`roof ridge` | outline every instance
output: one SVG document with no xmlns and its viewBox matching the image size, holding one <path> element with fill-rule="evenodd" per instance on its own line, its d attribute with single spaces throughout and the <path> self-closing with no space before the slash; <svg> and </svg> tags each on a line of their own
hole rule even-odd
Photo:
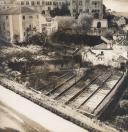
<svg viewBox="0 0 128 132">
<path fill-rule="evenodd" d="M 15 6 L 17 7 L 12 7 L 5 10 L 0 11 L 0 15 L 11 15 L 18 14 L 31 13 L 39 13 L 37 11 L 26 6 Z"/>
</svg>

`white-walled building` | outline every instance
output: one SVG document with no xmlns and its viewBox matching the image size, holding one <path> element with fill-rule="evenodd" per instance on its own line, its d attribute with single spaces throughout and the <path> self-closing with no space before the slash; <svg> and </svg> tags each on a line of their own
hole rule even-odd
<svg viewBox="0 0 128 132">
<path fill-rule="evenodd" d="M 40 12 L 45 11 L 47 13 L 51 10 L 52 10 L 57 7 L 61 8 L 63 4 L 67 4 L 68 7 L 70 11 L 71 15 L 72 16 L 76 16 L 76 14 L 79 14 L 83 12 L 93 15 L 96 18 L 102 18 L 103 16 L 103 0 L 1 0 L 6 2 L 3 3 L 5 3 L 4 5 L 5 7 L 5 4 L 10 3 L 12 4 L 13 2 L 13 6 L 18 6 L 16 5 L 22 6 L 26 6 L 30 8 Z M 10 1 L 12 2 L 9 2 Z"/>
<path fill-rule="evenodd" d="M 61 8 L 63 4 L 67 2 L 67 0 L 16 0 L 15 4 L 16 2 L 16 5 L 25 6 L 26 6 L 35 10 L 40 11 L 38 12 L 47 11 L 45 12 L 52 10 L 57 7 Z"/>
<path fill-rule="evenodd" d="M 0 10 L 2 10 L 10 8 L 15 6 L 15 0 L 0 0 Z"/>
<path fill-rule="evenodd" d="M 104 29 L 108 28 L 108 21 L 105 19 L 94 19 L 92 23 L 92 28 L 106 28 Z"/>
<path fill-rule="evenodd" d="M 10 8 L 6 10 L 0 12 L 0 37 L 1 37 L 7 41 L 12 43 L 17 39 L 19 40 L 17 41 L 23 42 L 25 39 L 28 32 L 26 31 L 31 30 L 32 33 L 38 32 L 47 31 L 48 36 L 49 35 L 54 32 L 58 29 L 58 27 L 57 23 L 53 20 L 47 20 L 47 18 L 34 10 L 31 9 L 27 7 L 19 7 L 20 6 L 16 7 Z M 45 30 L 44 28 L 45 25 Z"/>
<path fill-rule="evenodd" d="M 99 45 L 89 49 L 83 49 L 81 53 L 83 62 L 90 62 L 94 65 L 103 65 L 107 66 L 120 67 L 121 65 L 121 63 L 126 63 L 128 59 L 128 50 L 127 46 L 121 46 L 115 45 L 111 48 L 107 48 L 109 47 L 105 44 L 100 44 L 102 45 Z"/>
<path fill-rule="evenodd" d="M 46 32 L 48 36 L 52 34 L 53 33 L 55 33 L 58 29 L 58 22 L 54 19 L 48 16 L 43 16 L 41 13 L 39 16 L 39 32 L 41 33 L 42 32 Z"/>
</svg>

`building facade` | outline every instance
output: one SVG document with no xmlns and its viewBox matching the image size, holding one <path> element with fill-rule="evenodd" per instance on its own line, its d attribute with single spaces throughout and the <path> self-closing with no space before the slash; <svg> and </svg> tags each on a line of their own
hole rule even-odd
<svg viewBox="0 0 128 132">
<path fill-rule="evenodd" d="M 15 0 L 0 0 L 0 10 L 8 9 L 8 8 L 16 6 L 15 5 Z"/>
<path fill-rule="evenodd" d="M 26 6 L 37 11 L 41 12 L 43 11 L 47 13 L 51 10 L 52 10 L 57 7 L 61 8 L 63 4 L 67 4 L 68 7 L 70 11 L 71 15 L 71 16 L 75 16 L 78 15 L 83 12 L 86 13 L 93 15 L 96 18 L 102 18 L 103 16 L 103 0 L 1 0 L 1 4 L 0 2 L 1 7 L 3 4 L 5 9 L 6 8 L 12 6 L 12 5 L 15 6 L 19 5 L 20 6 Z"/>
<path fill-rule="evenodd" d="M 39 14 L 39 30 L 40 34 L 42 32 L 44 32 L 49 36 L 54 33 L 58 30 L 58 22 L 53 18 L 49 16 L 44 16 L 41 14 Z"/>
<path fill-rule="evenodd" d="M 28 34 L 28 32 L 32 34 L 37 33 L 35 32 L 40 32 L 47 31 L 48 36 L 49 35 L 57 30 L 57 26 L 56 21 L 55 23 L 52 19 L 49 21 L 47 21 L 44 16 L 34 10 L 31 9 L 27 7 L 14 7 L 0 12 L 0 37 L 5 40 L 12 43 L 16 41 L 23 42 Z M 45 25 L 45 29 L 44 31 L 44 27 Z"/>
<path fill-rule="evenodd" d="M 68 1 L 66 0 L 16 0 L 15 4 L 18 5 L 22 6 L 26 6 L 35 10 L 40 11 L 38 12 L 47 11 L 45 12 L 52 10 L 57 7 L 61 8 L 63 4 L 64 4 Z"/>
<path fill-rule="evenodd" d="M 70 11 L 72 16 L 78 15 L 83 12 L 94 16 L 94 18 L 102 18 L 103 16 L 103 0 L 70 0 Z"/>
</svg>

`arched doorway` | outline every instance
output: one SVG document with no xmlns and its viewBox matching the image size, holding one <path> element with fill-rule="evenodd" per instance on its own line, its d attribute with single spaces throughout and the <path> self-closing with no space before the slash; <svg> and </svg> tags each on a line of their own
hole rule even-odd
<svg viewBox="0 0 128 132">
<path fill-rule="evenodd" d="M 101 28 L 101 22 L 97 22 L 97 28 Z"/>
</svg>

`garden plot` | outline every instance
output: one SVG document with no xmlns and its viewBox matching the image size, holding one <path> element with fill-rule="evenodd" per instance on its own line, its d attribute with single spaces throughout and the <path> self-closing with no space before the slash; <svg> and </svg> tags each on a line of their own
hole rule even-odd
<svg viewBox="0 0 128 132">
<path fill-rule="evenodd" d="M 81 108 L 83 111 L 86 111 L 93 114 L 95 111 L 95 110 L 98 106 L 105 98 L 110 91 L 115 85 L 119 80 L 121 76 L 120 75 L 122 74 L 116 74 L 118 75 L 113 75 L 107 80 L 103 86 L 103 88 L 98 90 Z"/>
<path fill-rule="evenodd" d="M 47 85 L 47 88 L 42 88 L 40 91 L 44 94 L 48 95 L 49 94 L 53 91 L 59 87 L 61 87 L 63 85 L 74 76 L 74 73 L 73 72 L 69 72 L 67 71 L 66 73 L 59 77 L 55 79 L 56 82 L 54 86 L 50 84 Z"/>
<path fill-rule="evenodd" d="M 66 90 L 71 87 L 80 80 L 82 76 L 80 76 L 74 75 L 72 79 L 65 83 L 67 84 L 63 85 L 56 90 L 56 91 L 52 93 L 50 97 L 52 98 L 56 98 L 57 97 L 61 94 Z"/>
<path fill-rule="evenodd" d="M 88 88 L 84 90 L 79 96 L 74 99 L 74 101 L 71 101 L 73 102 L 69 105 L 73 106 L 78 107 L 86 100 L 90 97 L 92 93 L 100 87 L 101 84 L 102 86 L 102 82 L 103 83 L 105 79 L 108 79 L 106 78 L 110 75 L 108 74 L 103 75 L 105 74 L 101 75 L 100 77 L 97 77 L 95 81 L 90 84 L 90 86 L 86 87 Z M 102 80 L 102 81 L 99 80 L 103 79 Z M 87 84 L 88 86 L 88 83 Z"/>
</svg>

